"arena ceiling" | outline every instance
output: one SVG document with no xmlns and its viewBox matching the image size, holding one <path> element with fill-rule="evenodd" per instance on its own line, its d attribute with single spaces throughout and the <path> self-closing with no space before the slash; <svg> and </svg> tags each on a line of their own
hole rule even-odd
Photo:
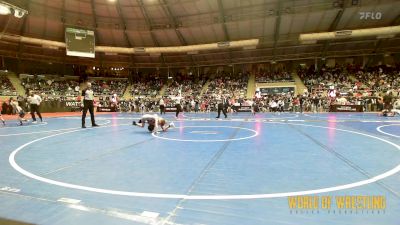
<svg viewBox="0 0 400 225">
<path fill-rule="evenodd" d="M 190 45 L 258 38 L 261 43 L 254 49 L 238 49 L 209 51 L 192 54 L 172 53 L 157 55 L 140 54 L 132 55 L 97 53 L 95 62 L 110 63 L 140 67 L 163 66 L 186 66 L 243 63 L 248 62 L 262 62 L 320 57 L 349 56 L 400 52 L 400 37 L 385 39 L 368 38 L 339 41 L 325 41 L 307 45 L 300 44 L 298 39 L 300 34 L 309 33 L 400 25 L 400 1 L 395 0 L 197 0 L 28 0 L 4 0 L 29 11 L 28 15 L 20 19 L 10 16 L 0 15 L 0 28 L 3 34 L 11 34 L 57 41 L 64 41 L 64 30 L 66 26 L 77 26 L 93 29 L 96 33 L 96 45 L 126 47 L 157 47 Z M 65 49 L 47 49 L 40 46 L 9 42 L 3 39 L 0 43 L 0 54 L 6 56 L 68 62 L 79 61 L 74 57 L 65 57 Z M 360 12 L 381 13 L 381 19 L 360 19 Z"/>
</svg>

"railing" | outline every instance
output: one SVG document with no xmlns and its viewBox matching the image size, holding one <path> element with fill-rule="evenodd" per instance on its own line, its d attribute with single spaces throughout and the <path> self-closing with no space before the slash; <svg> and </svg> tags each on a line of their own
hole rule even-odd
<svg viewBox="0 0 400 225">
<path fill-rule="evenodd" d="M 262 80 L 256 78 L 256 83 L 277 83 L 290 82 L 294 83 L 296 81 L 293 79 L 285 79 L 269 80 L 264 80 L 260 79 Z"/>
<path fill-rule="evenodd" d="M 17 92 L 14 90 L 0 90 L 0 96 L 17 96 Z"/>
</svg>

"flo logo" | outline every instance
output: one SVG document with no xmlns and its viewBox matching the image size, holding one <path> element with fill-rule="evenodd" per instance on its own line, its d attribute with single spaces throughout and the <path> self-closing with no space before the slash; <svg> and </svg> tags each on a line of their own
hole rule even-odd
<svg viewBox="0 0 400 225">
<path fill-rule="evenodd" d="M 380 12 L 359 12 L 360 16 L 360 19 L 363 20 L 380 20 L 382 17 L 382 13 Z"/>
</svg>

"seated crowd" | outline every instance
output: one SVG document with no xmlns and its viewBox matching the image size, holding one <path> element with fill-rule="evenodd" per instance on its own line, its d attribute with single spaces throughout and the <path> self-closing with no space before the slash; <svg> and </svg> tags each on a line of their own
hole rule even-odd
<svg viewBox="0 0 400 225">
<path fill-rule="evenodd" d="M 381 66 L 365 68 L 361 68 L 360 66 L 349 64 L 345 66 L 341 66 L 337 65 L 333 68 L 327 68 L 323 67 L 320 71 L 315 72 L 312 67 L 308 70 L 300 69 L 298 73 L 309 91 L 314 95 L 318 96 L 323 99 L 327 99 L 328 105 L 362 105 L 365 111 L 379 111 L 383 109 L 383 97 L 389 95 L 395 98 L 400 97 L 400 69 L 399 65 L 393 67 L 385 66 Z"/>
<path fill-rule="evenodd" d="M 319 71 L 314 71 L 313 69 L 305 70 L 298 70 L 298 74 L 301 79 L 306 86 L 308 90 L 314 90 L 320 93 L 326 93 L 331 87 L 335 87 L 336 91 L 347 91 L 353 88 L 353 82 L 348 75 L 343 69 L 339 67 L 333 68 L 323 68 Z"/>
<path fill-rule="evenodd" d="M 355 88 L 361 90 L 365 90 L 378 91 L 385 92 L 394 89 L 400 89 L 400 65 L 396 66 L 398 67 L 394 67 L 382 66 L 378 67 L 370 68 L 366 70 L 358 70 L 354 75 L 358 82 L 356 84 Z"/>
<path fill-rule="evenodd" d="M 125 90 L 127 87 L 127 80 L 95 80 L 90 83 L 92 83 L 92 87 L 94 91 L 96 96 L 101 96 L 105 95 L 105 96 L 113 94 L 118 94 L 116 95 L 121 96 L 124 94 Z"/>
<path fill-rule="evenodd" d="M 361 105 L 365 111 L 374 111 L 382 109 L 384 96 L 390 92 L 394 99 L 400 98 L 400 67 L 391 67 L 383 66 L 363 69 L 353 65 L 341 66 L 337 65 L 333 68 L 322 67 L 318 72 L 312 68 L 308 69 L 299 69 L 298 74 L 306 86 L 308 90 L 300 91 L 301 95 L 297 95 L 293 92 L 270 94 L 262 96 L 258 95 L 250 99 L 246 99 L 249 73 L 230 74 L 223 72 L 218 74 L 197 76 L 176 74 L 173 80 L 165 81 L 156 76 L 143 76 L 138 79 L 131 80 L 131 89 L 132 99 L 123 99 L 122 96 L 127 86 L 128 80 L 96 80 L 91 82 L 96 96 L 105 96 L 100 103 L 103 107 L 110 105 L 107 101 L 111 101 L 113 95 L 118 96 L 117 108 L 122 111 L 137 111 L 141 112 L 158 110 L 160 98 L 159 92 L 166 83 L 163 99 L 167 107 L 175 106 L 178 96 L 183 109 L 189 112 L 208 112 L 216 109 L 216 104 L 223 98 L 227 98 L 229 102 L 229 108 L 233 111 L 240 106 L 252 106 L 263 112 L 281 112 L 285 111 L 298 112 L 317 112 L 328 111 L 332 105 Z M 36 76 L 21 79 L 22 85 L 28 90 L 34 90 L 43 95 L 80 96 L 78 80 L 65 80 L 49 79 Z M 282 72 L 271 76 L 271 80 L 279 81 L 292 78 L 288 73 Z M 7 81 L 2 81 L 1 86 L 9 89 Z M 202 92 L 207 80 L 209 86 Z"/>
<path fill-rule="evenodd" d="M 21 79 L 21 84 L 27 92 L 31 90 L 41 94 L 43 96 L 50 96 L 48 97 L 55 96 L 76 96 L 79 89 L 79 82 L 72 80 L 60 80 L 48 79 L 43 76 L 29 76 Z"/>
<path fill-rule="evenodd" d="M 213 97 L 217 95 L 227 95 L 231 97 L 232 98 L 239 98 L 240 96 L 244 96 L 247 94 L 247 90 L 249 74 L 247 73 L 243 74 L 239 73 L 235 75 L 225 73 L 221 73 L 217 75 L 216 75 L 214 79 L 210 80 L 208 88 L 204 94 L 205 95 L 211 97 Z"/>
<path fill-rule="evenodd" d="M 157 77 L 145 76 L 141 78 L 134 81 L 132 79 L 131 83 L 131 87 L 130 92 L 132 96 L 149 96 L 154 97 L 158 94 L 161 89 L 163 85 L 163 81 Z"/>
<path fill-rule="evenodd" d="M 396 67 L 381 66 L 366 68 L 362 68 L 353 65 L 341 66 L 337 65 L 333 68 L 323 68 L 319 71 L 315 73 L 313 69 L 309 70 L 299 70 L 298 74 L 310 91 L 325 92 L 333 87 L 334 87 L 337 92 L 358 96 L 369 96 L 378 95 L 383 92 L 392 91 L 397 92 L 400 87 L 400 65 L 394 66 Z"/>
<path fill-rule="evenodd" d="M 6 75 L 0 75 L 0 95 L 7 96 L 11 96 L 16 95 L 16 92 L 14 87 L 11 82 Z"/>
<path fill-rule="evenodd" d="M 182 97 L 199 96 L 203 87 L 207 80 L 203 77 L 205 76 L 197 77 L 191 77 L 187 75 L 177 74 L 174 78 L 174 79 L 166 89 L 164 95 L 169 96 L 177 96 L 181 93 Z"/>
<path fill-rule="evenodd" d="M 36 75 L 25 75 L 21 79 L 21 84 L 27 92 L 31 90 L 41 94 L 44 98 L 44 99 L 48 98 L 53 99 L 61 97 L 75 97 L 80 95 L 80 85 L 78 79 L 75 79 L 60 77 L 51 76 L 47 77 L 43 75 L 38 76 Z M 116 94 L 122 96 L 127 86 L 127 80 L 93 80 L 92 83 L 92 88 L 97 96 L 106 95 Z"/>
</svg>

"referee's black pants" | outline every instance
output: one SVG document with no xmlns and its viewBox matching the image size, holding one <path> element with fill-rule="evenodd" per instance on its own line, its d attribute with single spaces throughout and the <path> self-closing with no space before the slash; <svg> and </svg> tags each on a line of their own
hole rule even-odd
<svg viewBox="0 0 400 225">
<path fill-rule="evenodd" d="M 177 104 L 175 105 L 176 109 L 176 117 L 178 117 L 180 112 L 182 111 L 182 107 L 181 104 Z"/>
<path fill-rule="evenodd" d="M 163 112 L 165 115 L 165 106 L 164 105 L 160 105 L 160 113 L 162 116 Z"/>
<path fill-rule="evenodd" d="M 219 103 L 217 107 L 218 109 L 218 113 L 217 118 L 221 117 L 220 116 L 221 111 L 222 111 L 225 117 L 226 118 L 227 118 L 226 109 L 226 108 L 222 103 Z"/>
<path fill-rule="evenodd" d="M 42 122 L 42 117 L 40 112 L 39 109 L 39 105 L 35 104 L 30 104 L 30 113 L 32 117 L 32 120 L 35 121 L 36 121 L 35 112 L 36 112 Z"/>
<path fill-rule="evenodd" d="M 95 124 L 94 111 L 94 107 L 93 100 L 85 100 L 83 101 L 84 105 L 82 117 L 82 126 L 85 126 L 85 120 L 88 109 L 90 113 L 92 126 L 96 125 Z"/>
</svg>

